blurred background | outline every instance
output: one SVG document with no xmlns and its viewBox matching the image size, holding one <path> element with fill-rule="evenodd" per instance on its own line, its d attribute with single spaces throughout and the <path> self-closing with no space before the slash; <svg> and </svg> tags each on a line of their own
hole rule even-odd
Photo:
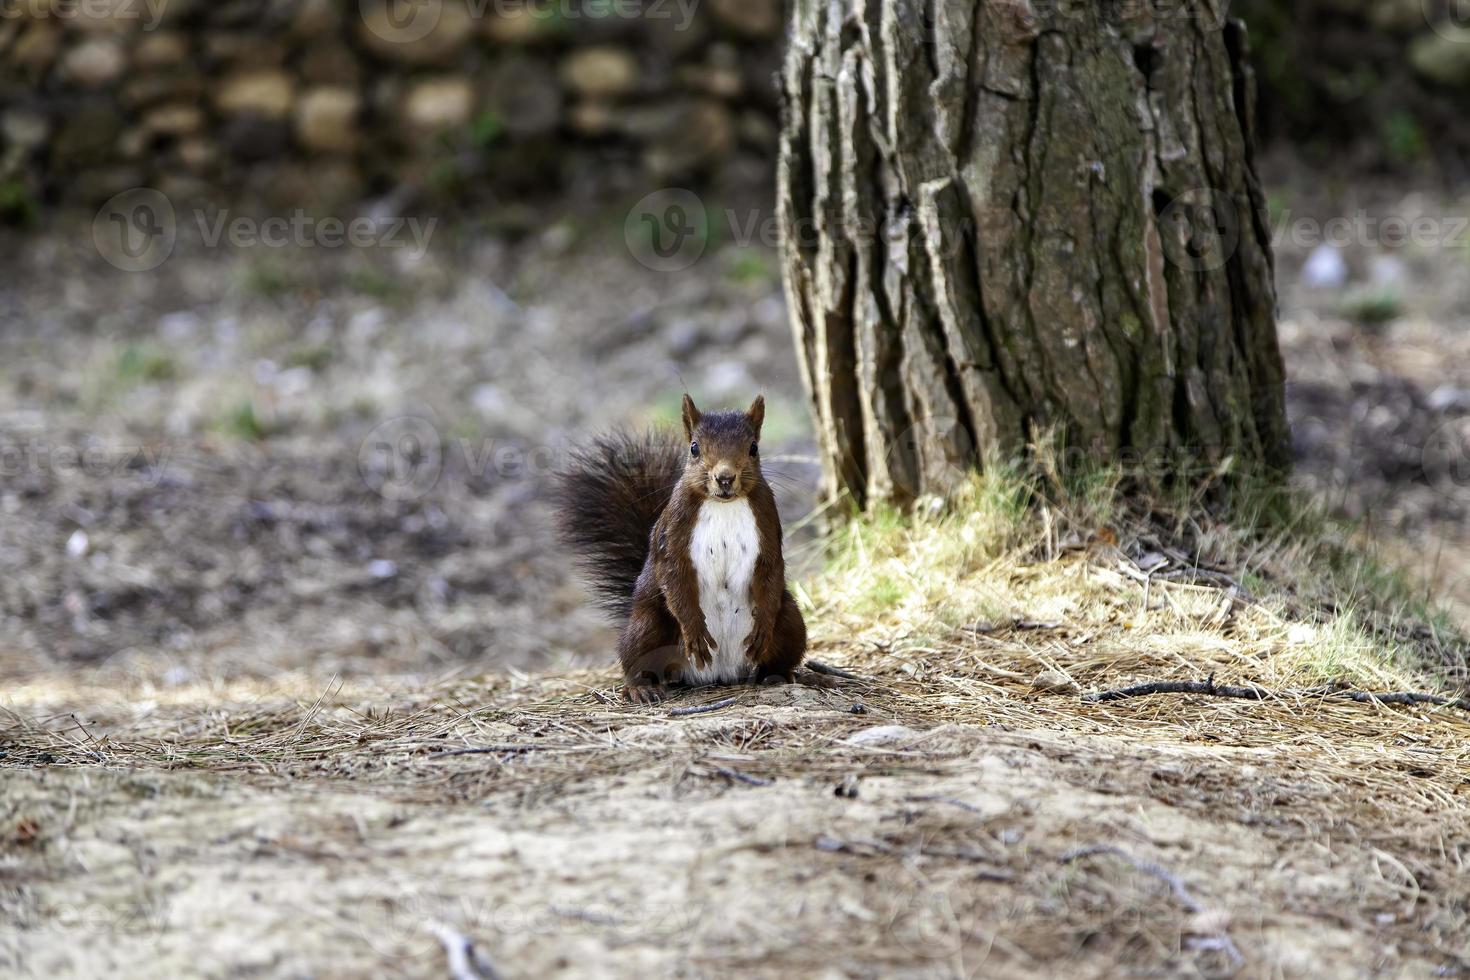
<svg viewBox="0 0 1470 980">
<path fill-rule="evenodd" d="M 267 684 L 284 676 L 402 678 L 611 662 L 612 630 L 586 603 L 544 507 L 548 479 L 572 444 L 609 425 L 673 421 L 686 385 L 704 407 L 735 406 L 766 393 L 768 461 L 787 520 L 799 524 L 814 506 L 811 436 L 778 273 L 773 195 L 784 4 L 770 0 L 0 0 L 0 690 L 39 692 L 62 676 L 166 698 L 201 686 Z M 1470 607 L 1470 131 L 1470 4 L 1457 0 L 1237 0 L 1230 9 L 1251 27 L 1281 308 L 1300 481 L 1465 619 Z M 798 533 L 796 563 L 813 557 Z"/>
</svg>

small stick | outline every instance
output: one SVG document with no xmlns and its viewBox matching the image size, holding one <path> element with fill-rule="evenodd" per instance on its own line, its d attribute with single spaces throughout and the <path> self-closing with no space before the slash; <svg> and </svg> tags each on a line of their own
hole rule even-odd
<svg viewBox="0 0 1470 980">
<path fill-rule="evenodd" d="M 1146 682 L 1124 688 L 1091 693 L 1083 697 L 1083 702 L 1098 703 L 1159 694 L 1202 694 L 1220 697 L 1262 701 L 1272 693 L 1262 688 L 1214 684 L 1213 676 L 1205 681 L 1158 681 Z"/>
<path fill-rule="evenodd" d="M 906 797 L 907 802 L 923 802 L 942 803 L 954 806 L 976 814 L 982 814 L 986 812 L 981 808 L 957 798 L 937 795 L 924 795 Z"/>
<path fill-rule="evenodd" d="M 861 676 L 819 661 L 807 660 L 804 666 L 815 673 L 852 680 L 865 680 Z"/>
<path fill-rule="evenodd" d="M 1424 704 L 1451 706 L 1470 712 L 1470 698 L 1452 698 L 1420 692 L 1389 692 L 1381 693 L 1354 691 L 1331 692 L 1327 696 L 1344 698 L 1359 703 L 1367 703 L 1380 702 L 1386 704 L 1401 704 L 1405 705 Z"/>
<path fill-rule="evenodd" d="M 715 767 L 712 772 L 728 779 L 754 786 L 763 787 L 773 785 L 776 780 L 758 777 L 726 767 Z"/>
<path fill-rule="evenodd" d="M 865 849 L 881 854 L 891 854 L 895 851 L 894 847 L 882 841 L 871 839 L 855 839 L 848 841 L 838 839 L 825 835 L 820 835 L 813 842 L 814 846 L 821 851 L 837 853 L 848 853 L 863 856 L 870 856 Z"/>
<path fill-rule="evenodd" d="M 1073 849 L 1063 854 L 1058 861 L 1063 864 L 1069 864 L 1086 857 L 1105 854 L 1117 857 L 1132 865 L 1136 870 L 1150 875 L 1165 883 L 1187 911 L 1193 914 L 1199 914 L 1205 908 L 1194 898 L 1182 880 L 1162 866 L 1153 862 L 1138 858 L 1118 847 L 1109 845 L 1091 845 Z"/>
<path fill-rule="evenodd" d="M 543 745 L 531 743 L 505 743 L 485 746 L 469 747 L 432 753 L 425 758 L 430 759 L 435 759 L 458 756 L 484 754 L 522 754 L 540 750 L 572 748 L 572 746 L 558 745 Z"/>
<path fill-rule="evenodd" d="M 1212 677 L 1205 681 L 1151 681 L 1124 688 L 1091 693 L 1083 697 L 1083 702 L 1098 703 L 1159 694 L 1196 694 L 1248 700 L 1265 700 L 1269 698 L 1293 698 L 1300 697 L 1339 698 L 1367 704 L 1375 703 L 1405 705 L 1425 704 L 1453 707 L 1470 712 L 1470 699 L 1449 697 L 1421 692 L 1368 692 L 1352 690 L 1333 690 L 1328 688 L 1275 692 L 1256 686 L 1216 685 Z"/>
<path fill-rule="evenodd" d="M 476 948 L 470 939 L 445 924 L 434 922 L 426 927 L 443 945 L 448 961 L 449 974 L 453 980 L 500 980 L 500 975 Z"/>
<path fill-rule="evenodd" d="M 675 708 L 671 709 L 668 713 L 668 717 L 682 717 L 718 711 L 733 706 L 737 703 L 737 698 L 731 697 L 713 703 Z"/>
</svg>

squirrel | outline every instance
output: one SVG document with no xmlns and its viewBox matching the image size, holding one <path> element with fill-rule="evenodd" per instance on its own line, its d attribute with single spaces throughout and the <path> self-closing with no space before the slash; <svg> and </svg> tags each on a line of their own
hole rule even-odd
<svg viewBox="0 0 1470 980">
<path fill-rule="evenodd" d="M 774 495 L 761 470 L 759 443 L 766 404 L 759 395 L 747 411 L 701 412 L 687 393 L 682 405 L 683 444 L 674 432 L 613 433 L 576 452 L 557 483 L 557 504 L 563 536 L 579 560 L 598 600 L 624 621 L 618 645 L 626 698 L 633 703 L 658 703 L 674 685 L 792 681 L 806 651 L 806 628 L 801 612 L 786 585 L 782 531 Z"/>
</svg>

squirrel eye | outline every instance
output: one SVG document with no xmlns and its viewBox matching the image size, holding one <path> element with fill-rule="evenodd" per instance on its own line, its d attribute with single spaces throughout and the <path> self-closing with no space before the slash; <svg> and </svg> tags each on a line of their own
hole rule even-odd
<svg viewBox="0 0 1470 980">
<path fill-rule="evenodd" d="M 758 456 L 758 443 L 752 443 L 750 450 L 750 456 Z"/>
<path fill-rule="evenodd" d="M 696 441 L 691 443 L 690 450 L 691 457 L 698 458 L 700 455 L 700 448 L 698 442 Z"/>
</svg>

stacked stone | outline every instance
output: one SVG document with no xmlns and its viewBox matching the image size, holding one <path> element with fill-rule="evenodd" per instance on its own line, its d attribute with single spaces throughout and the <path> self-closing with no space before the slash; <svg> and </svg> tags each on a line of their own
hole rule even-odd
<svg viewBox="0 0 1470 980">
<path fill-rule="evenodd" d="M 131 187 L 152 186 L 183 197 L 257 195 L 284 205 L 341 202 L 394 186 L 509 192 L 604 178 L 646 183 L 705 179 L 741 158 L 769 168 L 775 145 L 774 73 L 783 21 L 779 0 L 187 0 L 0 0 L 0 204 L 17 189 L 39 200 L 95 204 Z"/>
</svg>

